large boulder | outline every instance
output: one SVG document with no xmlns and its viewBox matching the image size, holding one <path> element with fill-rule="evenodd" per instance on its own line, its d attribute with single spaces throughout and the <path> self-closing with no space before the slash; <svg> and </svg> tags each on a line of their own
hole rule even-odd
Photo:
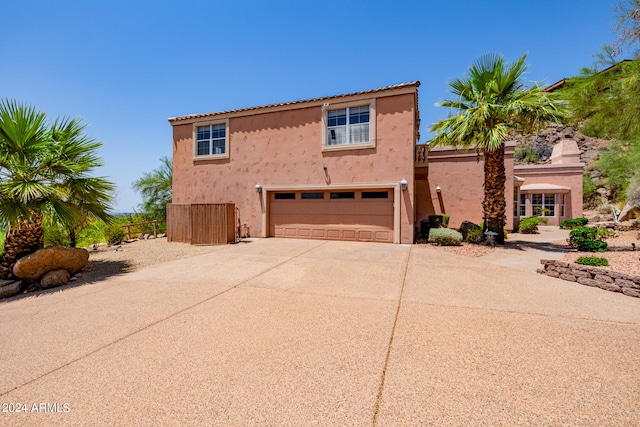
<svg viewBox="0 0 640 427">
<path fill-rule="evenodd" d="M 619 222 L 630 220 L 636 217 L 640 216 L 640 206 L 634 206 L 627 204 L 626 204 L 620 214 L 618 220 Z"/>
<path fill-rule="evenodd" d="M 28 280 L 37 281 L 48 272 L 53 270 L 64 269 L 73 274 L 83 269 L 88 261 L 89 253 L 86 249 L 72 248 L 57 246 L 39 250 L 18 260 L 13 268 L 13 274 L 21 279 Z"/>
<path fill-rule="evenodd" d="M 7 298 L 18 294 L 21 290 L 22 285 L 22 281 L 0 280 L 0 298 Z"/>
<path fill-rule="evenodd" d="M 47 289 L 53 287 L 59 286 L 69 283 L 70 275 L 68 271 L 64 269 L 58 269 L 47 272 L 40 281 L 40 285 L 42 289 Z"/>
</svg>

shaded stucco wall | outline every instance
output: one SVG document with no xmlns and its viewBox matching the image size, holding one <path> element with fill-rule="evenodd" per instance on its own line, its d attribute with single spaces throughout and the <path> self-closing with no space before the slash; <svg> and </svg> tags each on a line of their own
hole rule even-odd
<svg viewBox="0 0 640 427">
<path fill-rule="evenodd" d="M 569 192 L 565 194 L 565 216 L 561 218 L 558 211 L 555 217 L 549 217 L 548 222 L 549 225 L 558 225 L 561 220 L 567 218 L 575 218 L 583 216 L 583 192 L 582 181 L 584 166 L 583 162 L 574 164 L 558 164 L 536 165 L 521 165 L 515 166 L 514 171 L 515 175 L 524 179 L 525 185 L 536 184 L 548 184 L 561 186 L 570 188 Z M 551 191 L 540 191 L 540 193 L 555 193 Z"/>
<path fill-rule="evenodd" d="M 472 150 L 457 150 L 450 147 L 437 147 L 429 151 L 428 164 L 428 177 L 421 173 L 417 173 L 416 188 L 416 224 L 434 214 L 446 214 L 450 216 L 449 228 L 457 228 L 465 219 L 477 223 L 483 222 L 482 201 L 484 197 L 484 174 L 483 157 Z M 514 178 L 514 151 L 515 143 L 508 141 L 505 145 L 505 160 L 506 182 L 505 186 L 506 208 L 506 228 L 511 231 L 514 226 L 513 210 Z M 439 185 L 440 192 L 435 191 Z"/>
<path fill-rule="evenodd" d="M 194 159 L 193 121 L 173 123 L 173 204 L 204 203 L 235 203 L 239 210 L 240 223 L 249 225 L 253 236 L 261 236 L 263 207 L 261 197 L 255 190 L 255 185 L 283 187 L 309 185 L 330 189 L 332 185 L 352 185 L 378 183 L 398 183 L 405 177 L 409 188 L 401 193 L 401 243 L 413 243 L 413 161 L 416 130 L 416 93 L 379 92 L 366 99 L 376 98 L 376 148 L 322 151 L 322 103 L 299 104 L 288 109 L 276 111 L 258 109 L 248 114 L 221 116 L 215 118 L 228 118 L 229 159 L 205 160 Z M 336 102 L 351 101 L 348 97 L 337 97 Z"/>
</svg>

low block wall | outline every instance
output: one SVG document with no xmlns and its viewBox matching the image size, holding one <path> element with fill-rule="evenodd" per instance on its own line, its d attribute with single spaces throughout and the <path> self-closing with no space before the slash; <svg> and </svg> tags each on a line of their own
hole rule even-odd
<svg viewBox="0 0 640 427">
<path fill-rule="evenodd" d="M 604 268 L 594 267 L 560 261 L 542 259 L 541 263 L 545 267 L 537 270 L 538 273 L 545 274 L 552 277 L 559 278 L 589 286 L 598 287 L 602 289 L 614 292 L 621 292 L 626 295 L 640 298 L 640 275 L 634 275 L 616 272 Z"/>
</svg>

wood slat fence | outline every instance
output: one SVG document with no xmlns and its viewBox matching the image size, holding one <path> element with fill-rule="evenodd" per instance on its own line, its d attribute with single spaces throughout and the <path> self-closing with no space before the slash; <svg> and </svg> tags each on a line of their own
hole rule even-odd
<svg viewBox="0 0 640 427">
<path fill-rule="evenodd" d="M 128 241 L 133 237 L 140 236 L 146 234 L 153 234 L 154 238 L 160 233 L 166 231 L 166 221 L 160 220 L 155 220 L 153 221 L 141 222 L 121 225 L 125 230 L 125 236 Z M 138 231 L 134 230 L 132 232 L 131 228 L 136 227 L 143 227 L 149 225 L 153 226 L 149 228 L 142 228 Z M 158 224 L 165 224 L 165 227 L 159 227 Z"/>
<path fill-rule="evenodd" d="M 225 244 L 234 242 L 236 238 L 235 221 L 235 204 L 168 204 L 167 209 L 167 237 L 169 242 L 180 242 L 194 244 Z"/>
</svg>

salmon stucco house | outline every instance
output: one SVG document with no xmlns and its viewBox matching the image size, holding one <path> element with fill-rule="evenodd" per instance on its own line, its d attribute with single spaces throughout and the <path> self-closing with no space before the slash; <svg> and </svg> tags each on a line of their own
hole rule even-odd
<svg viewBox="0 0 640 427">
<path fill-rule="evenodd" d="M 194 222 L 185 241 L 197 234 L 194 214 L 179 215 L 180 207 L 222 203 L 233 204 L 235 213 L 233 224 L 249 227 L 252 236 L 330 239 L 404 243 L 413 243 L 415 217 L 414 152 L 418 138 L 418 82 L 403 84 L 349 94 L 214 113 L 183 116 L 168 119 L 173 128 L 173 199 L 168 214 L 168 230 L 174 229 L 189 216 Z"/>
<path fill-rule="evenodd" d="M 173 128 L 173 200 L 167 211 L 168 240 L 195 243 L 221 243 L 233 241 L 236 235 L 365 241 L 399 243 L 413 243 L 420 222 L 434 214 L 450 215 L 449 227 L 455 228 L 464 220 L 482 222 L 483 176 L 482 156 L 472 151 L 462 152 L 446 147 L 428 151 L 428 145 L 419 144 L 418 81 L 361 92 L 215 113 L 189 115 L 168 119 Z M 506 229 L 513 230 L 522 216 L 548 215 L 550 225 L 582 214 L 582 165 L 575 141 L 566 140 L 557 145 L 549 165 L 518 166 L 514 164 L 514 142 L 507 142 L 505 153 L 506 184 L 507 214 Z"/>
</svg>

